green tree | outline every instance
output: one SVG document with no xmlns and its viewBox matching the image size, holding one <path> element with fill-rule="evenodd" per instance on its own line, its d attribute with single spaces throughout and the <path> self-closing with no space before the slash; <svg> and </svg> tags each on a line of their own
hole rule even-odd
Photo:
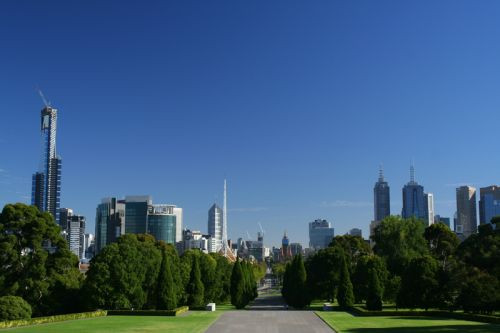
<svg viewBox="0 0 500 333">
<path fill-rule="evenodd" d="M 289 267 L 288 282 L 288 298 L 287 303 L 295 308 L 301 309 L 306 307 L 310 302 L 308 290 L 306 280 L 307 282 L 307 275 L 302 256 L 299 254 L 293 258 L 292 262 Z"/>
<path fill-rule="evenodd" d="M 93 258 L 85 281 L 83 294 L 87 296 L 87 304 L 90 309 L 100 308 L 113 309 L 139 309 L 156 307 L 157 295 L 157 281 L 162 259 L 161 253 L 152 237 L 132 234 L 125 234 L 114 243 L 107 245 L 97 256 Z"/>
<path fill-rule="evenodd" d="M 204 286 L 201 280 L 200 271 L 199 265 L 197 257 L 194 257 L 193 264 L 190 275 L 190 281 L 188 285 L 187 291 L 188 297 L 188 303 L 189 307 L 194 308 L 199 308 L 204 306 Z"/>
<path fill-rule="evenodd" d="M 21 297 L 30 304 L 35 316 L 78 311 L 78 302 L 76 302 L 83 279 L 78 269 L 78 258 L 70 252 L 65 240 L 61 235 L 60 229 L 49 213 L 42 213 L 36 207 L 18 203 L 19 204 L 7 204 L 3 209 L 0 215 L 0 295 L 4 296 L 9 295 Z"/>
<path fill-rule="evenodd" d="M 32 310 L 30 305 L 24 300 L 20 297 L 16 296 L 2 296 L 0 299 L 0 321 L 18 320 L 27 319 L 31 318 Z"/>
<path fill-rule="evenodd" d="M 329 246 L 333 247 L 337 245 L 341 247 L 344 251 L 349 270 L 351 273 L 354 271 L 359 259 L 367 255 L 372 254 L 372 250 L 370 246 L 363 238 L 359 236 L 345 235 L 338 235 L 333 238 Z"/>
<path fill-rule="evenodd" d="M 356 303 L 360 303 L 367 300 L 369 288 L 369 284 L 371 279 L 371 270 L 373 270 L 377 273 L 377 277 L 383 289 L 388 281 L 389 277 L 389 273 L 387 270 L 385 263 L 383 259 L 376 255 L 372 254 L 373 255 L 366 255 L 358 259 L 358 263 L 354 272 L 352 276 L 352 280 L 354 292 L 355 300 Z"/>
<path fill-rule="evenodd" d="M 165 249 L 162 254 L 162 261 L 158 279 L 158 283 L 157 294 L 158 298 L 157 303 L 157 309 L 168 310 L 174 309 L 177 305 L 177 296 L 175 290 L 174 283 L 171 266 L 172 266 L 169 257 Z"/>
<path fill-rule="evenodd" d="M 418 308 L 422 308 L 426 310 L 436 305 L 437 301 L 436 297 L 438 290 L 438 282 L 436 278 L 436 274 L 438 270 L 438 262 L 432 257 L 428 255 L 412 259 L 403 275 L 402 279 L 401 288 L 397 298 L 397 303 L 398 307 Z"/>
<path fill-rule="evenodd" d="M 340 279 L 338 288 L 337 297 L 338 302 L 341 308 L 346 309 L 354 305 L 354 300 L 353 287 L 351 282 L 348 268 L 347 261 L 344 257 L 341 264 Z"/>
<path fill-rule="evenodd" d="M 343 251 L 341 246 L 337 245 L 320 250 L 313 255 L 309 256 L 305 264 L 306 268 L 309 291 L 311 299 L 326 299 L 333 301 L 337 293 L 337 289 L 339 282 Z"/>
<path fill-rule="evenodd" d="M 383 289 L 379 279 L 379 274 L 375 267 L 369 269 L 369 274 L 370 280 L 369 278 L 367 297 L 366 302 L 366 306 L 368 310 L 381 311 L 382 309 L 382 299 Z"/>
<path fill-rule="evenodd" d="M 450 258 L 455 252 L 459 244 L 459 240 L 455 233 L 451 231 L 449 227 L 441 223 L 435 223 L 425 229 L 424 236 L 427 242 L 430 252 L 435 259 L 439 261 L 442 268 L 445 269 Z"/>
<path fill-rule="evenodd" d="M 382 221 L 375 229 L 373 240 L 375 241 L 374 252 L 386 260 L 388 271 L 393 275 L 402 275 L 406 267 L 412 258 L 419 257 L 428 253 L 427 243 L 424 236 L 425 225 L 423 221 L 414 218 L 404 219 L 398 216 L 389 216 Z"/>
<path fill-rule="evenodd" d="M 218 303 L 222 303 L 227 302 L 230 298 L 230 290 L 231 282 L 232 266 L 228 259 L 222 255 L 217 253 L 211 253 L 212 258 L 216 261 L 214 295 L 214 301 Z"/>
<path fill-rule="evenodd" d="M 471 268 L 469 271 L 464 282 L 458 298 L 457 303 L 467 312 L 490 314 L 499 309 L 500 303 L 500 281 L 495 277 L 486 273 L 482 272 L 476 268 Z"/>
<path fill-rule="evenodd" d="M 234 264 L 232 269 L 230 289 L 231 300 L 231 304 L 235 306 L 237 309 L 241 309 L 245 307 L 247 303 L 245 302 L 244 289 L 245 288 L 244 283 L 243 271 L 242 270 L 241 263 L 238 259 Z"/>
<path fill-rule="evenodd" d="M 291 291 L 293 288 L 291 282 L 291 263 L 287 262 L 285 266 L 285 270 L 283 276 L 283 283 L 281 292 L 284 299 L 287 304 L 290 304 L 291 300 L 290 293 L 291 295 Z"/>
</svg>

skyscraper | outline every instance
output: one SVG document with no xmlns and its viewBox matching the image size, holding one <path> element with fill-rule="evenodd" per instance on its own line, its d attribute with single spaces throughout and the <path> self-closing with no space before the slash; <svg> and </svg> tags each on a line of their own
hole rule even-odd
<svg viewBox="0 0 500 333">
<path fill-rule="evenodd" d="M 66 208 L 60 208 L 60 225 L 63 226 L 63 233 L 67 240 L 70 251 L 79 257 L 79 259 L 83 259 L 85 256 L 85 217 L 83 216 L 74 214 L 72 209 Z"/>
<path fill-rule="evenodd" d="M 388 184 L 384 179 L 383 171 L 382 166 L 379 171 L 379 176 L 378 180 L 375 184 L 374 189 L 374 221 L 382 221 L 386 217 L 390 215 L 390 188 Z"/>
<path fill-rule="evenodd" d="M 289 240 L 285 230 L 282 240 L 282 245 L 280 251 L 280 259 L 281 261 L 285 261 L 291 259 L 292 259 L 292 254 L 291 249 L 289 245 Z"/>
<path fill-rule="evenodd" d="M 492 185 L 484 188 L 480 188 L 479 213 L 480 217 L 480 224 L 491 223 L 491 219 L 496 216 L 500 216 L 500 187 L 496 185 Z"/>
<path fill-rule="evenodd" d="M 106 245 L 116 241 L 116 239 L 125 233 L 125 200 L 118 200 L 114 198 L 106 198 L 102 199 L 101 204 L 98 205 L 96 210 L 95 231 L 95 254 L 98 254 Z"/>
<path fill-rule="evenodd" d="M 426 201 L 424 193 L 424 188 L 415 181 L 414 172 L 414 167 L 412 163 L 410 170 L 410 181 L 402 188 L 403 200 L 402 217 L 405 218 L 415 217 L 419 219 L 428 220 L 427 216 L 426 207 Z"/>
<path fill-rule="evenodd" d="M 175 206 L 171 205 L 163 205 L 160 204 L 156 205 L 148 205 L 147 224 L 147 233 L 152 235 L 158 240 L 162 240 L 167 243 L 175 244 L 176 238 L 176 216 L 174 210 Z"/>
<path fill-rule="evenodd" d="M 42 148 L 40 164 L 39 170 L 32 176 L 32 198 L 31 203 L 43 211 L 49 212 L 54 218 L 56 223 L 60 223 L 59 216 L 61 181 L 61 157 L 57 155 L 56 150 L 57 116 L 57 110 L 47 105 L 41 110 L 41 128 Z"/>
<path fill-rule="evenodd" d="M 477 228 L 476 198 L 476 188 L 469 186 L 462 186 L 456 189 L 457 217 L 455 228 L 456 234 L 462 234 L 465 238 L 476 232 Z"/>
<path fill-rule="evenodd" d="M 310 241 L 309 244 L 309 248 L 316 250 L 328 247 L 334 236 L 334 229 L 331 225 L 327 220 L 316 219 L 315 221 L 309 223 L 309 237 Z"/>
<path fill-rule="evenodd" d="M 426 221 L 428 226 L 432 225 L 434 222 L 434 198 L 432 193 L 424 193 L 424 201 L 425 211 L 427 216 L 427 220 Z"/>
<path fill-rule="evenodd" d="M 208 212 L 208 233 L 215 241 L 217 245 L 217 252 L 222 246 L 223 211 L 215 202 L 211 207 Z"/>
<path fill-rule="evenodd" d="M 125 200 L 118 200 L 115 198 L 106 198 L 98 205 L 97 210 L 95 228 L 96 239 L 95 240 L 95 253 L 98 254 L 104 246 L 113 242 L 122 235 L 130 233 L 135 234 L 149 234 L 155 237 L 156 240 L 161 240 L 172 244 L 176 243 L 178 236 L 178 232 L 177 228 L 182 226 L 182 208 L 173 205 L 165 204 L 153 204 L 151 196 L 126 196 Z M 182 229 L 181 234 L 180 238 L 182 238 Z"/>
</svg>

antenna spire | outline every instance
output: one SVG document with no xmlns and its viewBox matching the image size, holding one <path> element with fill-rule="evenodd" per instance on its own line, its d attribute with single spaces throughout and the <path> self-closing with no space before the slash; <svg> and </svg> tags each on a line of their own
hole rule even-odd
<svg viewBox="0 0 500 333">
<path fill-rule="evenodd" d="M 382 163 L 379 166 L 379 182 L 383 182 L 384 180 L 383 166 Z"/>
<path fill-rule="evenodd" d="M 224 179 L 224 193 L 223 212 L 223 228 L 222 239 L 223 243 L 222 245 L 225 257 L 227 254 L 227 205 L 227 188 L 226 179 Z"/>
<path fill-rule="evenodd" d="M 412 160 L 410 168 L 410 182 L 413 183 L 415 182 L 415 173 L 414 164 L 413 160 Z"/>
</svg>

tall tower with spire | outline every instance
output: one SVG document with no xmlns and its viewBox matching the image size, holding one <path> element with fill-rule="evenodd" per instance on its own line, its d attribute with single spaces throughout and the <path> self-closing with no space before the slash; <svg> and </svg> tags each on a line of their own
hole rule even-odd
<svg viewBox="0 0 500 333">
<path fill-rule="evenodd" d="M 57 109 L 53 108 L 45 101 L 45 106 L 41 111 L 41 133 L 42 149 L 39 170 L 32 176 L 32 204 L 39 208 L 40 211 L 49 212 L 54 218 L 57 223 L 59 223 L 60 193 L 61 187 L 61 157 L 57 155 L 56 148 L 57 116 Z"/>
<path fill-rule="evenodd" d="M 427 202 L 426 196 L 424 192 L 424 187 L 418 184 L 415 180 L 415 171 L 414 166 L 412 161 L 410 168 L 410 181 L 402 188 L 403 200 L 402 217 L 406 218 L 414 217 L 428 221 Z"/>
<path fill-rule="evenodd" d="M 390 188 L 388 184 L 384 179 L 384 175 L 382 165 L 380 165 L 379 170 L 379 176 L 378 180 L 375 184 L 374 189 L 374 221 L 382 221 L 386 217 L 390 215 Z"/>
</svg>

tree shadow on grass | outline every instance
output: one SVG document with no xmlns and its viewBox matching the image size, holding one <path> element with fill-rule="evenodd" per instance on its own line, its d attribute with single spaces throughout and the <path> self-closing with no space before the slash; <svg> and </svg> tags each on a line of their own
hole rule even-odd
<svg viewBox="0 0 500 333">
<path fill-rule="evenodd" d="M 498 325 L 487 324 L 483 325 L 478 324 L 476 325 L 455 325 L 450 324 L 450 325 L 427 326 L 425 327 L 402 327 L 380 328 L 360 328 L 344 330 L 343 332 L 348 333 L 394 333 L 461 333 L 465 332 L 470 333 L 492 333 L 500 331 L 500 326 Z"/>
</svg>

